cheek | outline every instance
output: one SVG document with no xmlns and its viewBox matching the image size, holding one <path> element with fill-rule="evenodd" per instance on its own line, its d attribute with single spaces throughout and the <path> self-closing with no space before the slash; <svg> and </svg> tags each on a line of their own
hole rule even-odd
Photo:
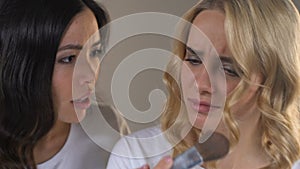
<svg viewBox="0 0 300 169">
<path fill-rule="evenodd" d="M 57 112 L 60 106 L 61 106 L 60 103 L 62 102 L 61 93 L 60 91 L 62 91 L 60 88 L 60 82 L 59 82 L 60 80 L 56 78 L 53 78 L 52 83 L 52 96 L 54 107 L 55 112 Z"/>
<path fill-rule="evenodd" d="M 96 72 L 95 76 L 95 80 L 96 82 L 99 78 L 100 70 L 100 64 L 99 62 Z"/>
<path fill-rule="evenodd" d="M 75 113 L 73 106 L 71 102 L 72 98 L 72 76 L 66 76 L 65 74 L 58 72 L 54 72 L 53 78 L 52 81 L 52 95 L 54 107 L 55 112 L 58 113 L 58 119 L 62 120 L 60 121 L 65 121 L 70 114 L 75 114 L 74 111 Z"/>
<path fill-rule="evenodd" d="M 257 104 L 256 104 L 258 92 L 259 92 L 259 86 L 262 82 L 262 76 L 259 74 L 253 74 L 251 77 L 251 84 L 248 85 L 244 91 L 242 91 L 242 94 L 238 99 L 235 105 L 233 105 L 232 110 L 232 111 L 236 116 L 241 118 L 246 117 L 248 117 L 254 115 L 253 113 L 258 112 L 257 109 Z M 231 88 L 231 91 L 237 86 L 238 82 L 233 82 L 233 83 L 229 85 L 229 91 Z"/>
<path fill-rule="evenodd" d="M 226 86 L 227 84 L 227 95 L 231 93 L 237 86 L 240 81 L 240 79 L 232 79 L 234 80 L 230 79 L 227 78 L 226 80 L 227 82 Z"/>
<path fill-rule="evenodd" d="M 194 74 L 189 67 L 183 64 L 181 71 L 180 84 L 181 82 L 183 96 L 188 96 L 193 97 L 192 95 L 198 94 L 197 89 L 198 91 L 197 85 Z"/>
<path fill-rule="evenodd" d="M 257 106 L 256 102 L 257 96 L 258 87 L 254 86 L 251 86 L 245 90 L 243 94 L 239 99 L 236 104 L 233 105 L 231 109 L 233 113 L 235 118 L 240 121 L 247 121 L 254 118 L 257 118 L 259 114 L 259 111 L 257 111 Z"/>
<path fill-rule="evenodd" d="M 182 66 L 181 73 L 181 79 L 180 84 L 181 82 L 181 87 L 182 91 L 181 91 L 184 103 L 186 106 L 187 115 L 189 123 L 193 126 L 198 128 L 202 128 L 202 124 L 204 123 L 206 117 L 201 117 L 197 118 L 197 114 L 199 113 L 193 109 L 192 108 L 189 99 L 193 98 L 194 99 L 200 100 L 200 98 L 197 85 L 194 74 L 189 67 L 185 65 L 186 66 Z"/>
<path fill-rule="evenodd" d="M 64 76 L 66 77 L 54 77 L 52 83 L 52 89 L 53 99 L 57 101 L 55 102 L 61 102 L 70 101 L 72 98 L 72 77 Z"/>
</svg>

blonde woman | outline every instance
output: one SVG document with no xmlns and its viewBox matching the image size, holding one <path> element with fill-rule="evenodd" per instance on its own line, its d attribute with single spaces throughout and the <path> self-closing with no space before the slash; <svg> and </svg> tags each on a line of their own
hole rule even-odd
<svg viewBox="0 0 300 169">
<path fill-rule="evenodd" d="M 108 163 L 108 168 L 147 168 L 151 167 L 157 169 L 168 168 L 172 167 L 172 158 L 183 152 L 197 142 L 209 114 L 215 109 L 220 109 L 223 113 L 223 118 L 219 125 L 223 134 L 229 138 L 231 144 L 229 153 L 222 159 L 193 168 L 246 169 L 256 169 L 260 168 L 277 169 L 290 169 L 300 156 L 300 118 L 299 114 L 300 70 L 300 29 L 300 19 L 298 11 L 290 0 L 202 0 L 185 15 L 185 19 L 193 24 L 195 28 L 185 25 L 181 31 L 184 42 L 175 41 L 174 52 L 177 57 L 168 65 L 167 72 L 178 75 L 179 79 L 175 79 L 166 73 L 164 77 L 169 91 L 169 95 L 160 126 L 144 130 L 132 135 L 137 138 L 153 137 L 163 133 L 165 138 L 153 143 L 150 147 L 154 150 L 158 147 L 165 150 L 152 156 L 149 155 L 147 144 L 143 144 L 144 140 L 134 141 L 124 138 L 117 143 Z M 210 76 L 209 69 L 214 53 L 206 49 L 202 40 L 208 38 L 221 62 L 221 66 L 215 69 L 221 68 L 225 75 L 226 101 L 224 107 L 213 103 L 213 97 L 218 91 L 218 84 L 213 84 Z M 144 152 L 144 158 L 130 158 L 137 152 Z M 185 136 L 181 134 L 185 125 L 192 127 Z M 196 29 L 200 30 L 204 35 L 200 34 Z M 180 112 L 184 112 L 183 117 Z M 167 156 L 159 161 L 163 156 Z M 179 85 L 176 80 L 180 81 Z M 182 62 L 178 61 L 178 57 Z"/>
</svg>

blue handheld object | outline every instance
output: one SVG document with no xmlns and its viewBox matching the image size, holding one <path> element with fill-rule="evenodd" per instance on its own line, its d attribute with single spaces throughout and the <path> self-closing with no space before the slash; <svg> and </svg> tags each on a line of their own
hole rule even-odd
<svg viewBox="0 0 300 169">
<path fill-rule="evenodd" d="M 201 165 L 203 163 L 203 159 L 199 152 L 197 151 L 196 147 L 192 147 L 180 155 L 175 158 L 174 161 L 173 165 L 171 169 L 188 169 L 193 167 L 197 165 Z"/>
</svg>

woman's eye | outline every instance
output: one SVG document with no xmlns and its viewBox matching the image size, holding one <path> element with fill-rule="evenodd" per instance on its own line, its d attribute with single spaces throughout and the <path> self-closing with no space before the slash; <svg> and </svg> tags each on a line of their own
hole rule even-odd
<svg viewBox="0 0 300 169">
<path fill-rule="evenodd" d="M 103 54 L 103 50 L 102 47 L 100 48 L 94 49 L 90 52 L 90 56 L 93 57 L 99 57 Z"/>
<path fill-rule="evenodd" d="M 186 61 L 190 63 L 191 65 L 195 65 L 202 64 L 202 62 L 200 58 L 193 56 L 187 56 L 185 60 Z"/>
<path fill-rule="evenodd" d="M 199 56 L 195 54 L 196 53 L 189 51 L 192 49 L 188 49 L 187 51 L 186 49 L 185 59 L 183 60 L 189 62 L 189 64 L 193 65 L 197 65 L 202 64 L 202 61 Z"/>
<path fill-rule="evenodd" d="M 70 55 L 72 56 L 68 56 L 63 58 L 59 60 L 59 63 L 67 64 L 72 62 L 73 60 L 76 56 L 74 55 Z"/>
<path fill-rule="evenodd" d="M 186 61 L 193 65 L 197 65 L 202 63 L 200 59 L 191 59 L 188 58 L 184 60 Z"/>
<path fill-rule="evenodd" d="M 225 73 L 226 74 L 233 77 L 239 77 L 238 73 L 231 67 L 227 66 L 224 66 L 223 64 L 223 69 Z"/>
</svg>

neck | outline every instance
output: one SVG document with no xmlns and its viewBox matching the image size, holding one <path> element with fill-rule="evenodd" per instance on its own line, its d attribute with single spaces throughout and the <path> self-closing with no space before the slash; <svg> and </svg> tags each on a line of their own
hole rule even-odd
<svg viewBox="0 0 300 169">
<path fill-rule="evenodd" d="M 48 133 L 46 136 L 45 136 L 40 140 L 38 142 L 34 149 L 34 157 L 35 161 L 37 164 L 42 163 L 50 159 L 61 150 L 65 143 L 68 137 L 70 129 L 70 124 L 68 123 L 63 122 L 59 120 L 57 120 L 53 127 Z"/>
<path fill-rule="evenodd" d="M 232 150 L 224 159 L 220 160 L 217 164 L 218 168 L 227 169 L 246 169 L 261 168 L 269 164 L 269 161 L 266 153 L 263 148 L 261 144 L 262 132 L 261 133 L 260 118 L 255 118 L 255 117 L 251 120 L 239 121 L 240 136 L 237 145 L 234 146 Z"/>
</svg>

